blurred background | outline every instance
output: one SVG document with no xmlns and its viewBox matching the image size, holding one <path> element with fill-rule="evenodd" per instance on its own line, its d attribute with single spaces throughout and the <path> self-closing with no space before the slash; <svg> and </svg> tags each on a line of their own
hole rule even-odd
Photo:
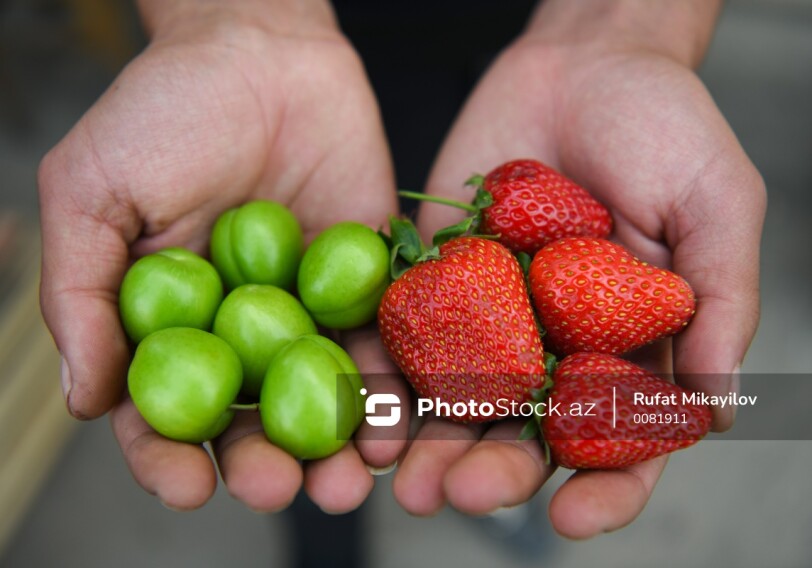
<svg viewBox="0 0 812 568">
<path fill-rule="evenodd" d="M 448 510 L 431 519 L 414 519 L 399 509 L 391 496 L 389 477 L 380 477 L 369 501 L 353 515 L 327 518 L 304 499 L 282 515 L 271 516 L 252 514 L 219 489 L 214 499 L 199 511 L 181 514 L 168 511 L 133 482 L 105 419 L 80 424 L 66 417 L 58 385 L 59 362 L 39 316 L 37 304 L 37 226 L 36 169 L 41 156 L 62 137 L 145 42 L 132 6 L 124 0 L 0 0 L 0 567 L 45 566 L 292 566 L 309 564 L 328 566 L 498 566 L 749 567 L 812 567 L 812 443 L 809 439 L 748 441 L 734 434 L 675 454 L 646 510 L 629 528 L 580 544 L 556 537 L 545 523 L 548 498 L 568 474 L 561 470 L 529 505 L 476 520 Z M 762 323 L 743 370 L 748 376 L 774 381 L 777 400 L 805 407 L 792 386 L 812 372 L 811 223 L 812 177 L 812 0 L 730 0 L 726 5 L 715 39 L 700 74 L 768 185 L 769 207 L 762 248 Z M 426 3 L 433 16 L 428 20 L 411 3 L 403 9 L 387 2 L 337 1 L 341 22 L 365 58 L 389 131 L 401 187 L 421 187 L 442 137 L 464 97 L 493 54 L 519 30 L 533 3 L 468 1 L 464 13 Z"/>
</svg>

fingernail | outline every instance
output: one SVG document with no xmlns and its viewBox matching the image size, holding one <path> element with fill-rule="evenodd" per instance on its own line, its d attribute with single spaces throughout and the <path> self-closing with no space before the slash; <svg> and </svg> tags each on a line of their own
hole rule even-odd
<svg viewBox="0 0 812 568">
<path fill-rule="evenodd" d="M 397 461 L 396 461 L 386 466 L 380 467 L 375 467 L 368 464 L 366 466 L 367 470 L 374 476 L 381 476 L 386 475 L 394 471 L 397 467 Z"/>
<path fill-rule="evenodd" d="M 161 499 L 159 499 L 159 501 L 164 508 L 173 512 L 180 513 L 185 511 L 183 509 L 171 506 Z"/>
<path fill-rule="evenodd" d="M 66 403 L 68 402 L 70 393 L 72 386 L 72 381 L 70 369 L 68 364 L 64 356 L 61 356 L 61 385 L 63 393 Z"/>
<path fill-rule="evenodd" d="M 728 392 L 729 392 L 735 395 L 739 395 L 740 388 L 741 362 L 734 367 L 731 373 L 729 380 L 728 387 Z M 736 416 L 737 409 L 737 405 L 731 405 L 731 421 L 735 420 Z"/>
</svg>

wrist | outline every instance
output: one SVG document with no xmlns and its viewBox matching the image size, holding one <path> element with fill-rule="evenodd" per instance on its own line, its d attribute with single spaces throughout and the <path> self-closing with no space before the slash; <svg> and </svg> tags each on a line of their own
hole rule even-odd
<svg viewBox="0 0 812 568">
<path fill-rule="evenodd" d="M 628 51 L 643 50 L 660 54 L 691 68 L 695 68 L 700 64 L 709 45 L 723 0 L 545 0 L 535 12 L 522 39 L 553 44 L 587 45 L 600 50 Z"/>
<path fill-rule="evenodd" d="M 145 30 L 153 41 L 169 38 L 197 37 L 202 33 L 214 33 L 243 28 L 254 28 L 265 32 L 293 37 L 315 37 L 334 38 L 341 35 L 330 4 L 327 0 L 230 0 L 226 2 L 199 0 L 136 0 Z"/>
</svg>

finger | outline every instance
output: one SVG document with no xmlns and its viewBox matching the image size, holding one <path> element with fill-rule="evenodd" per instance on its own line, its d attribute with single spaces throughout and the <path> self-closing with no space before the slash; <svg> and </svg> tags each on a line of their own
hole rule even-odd
<svg viewBox="0 0 812 568">
<path fill-rule="evenodd" d="M 218 463 L 223 480 L 230 495 L 256 512 L 275 512 L 285 509 L 291 504 L 302 485 L 303 475 L 299 462 L 283 450 L 270 443 L 264 433 L 258 412 L 238 411 L 232 423 L 224 433 L 211 443 Z"/>
<path fill-rule="evenodd" d="M 309 462 L 305 465 L 305 490 L 312 501 L 324 511 L 331 514 L 340 514 L 349 512 L 360 506 L 367 497 L 374 486 L 374 479 L 354 445 L 351 441 L 337 453 L 326 458 Z"/>
<path fill-rule="evenodd" d="M 139 231 L 137 218 L 129 207 L 104 192 L 96 201 L 84 199 L 104 184 L 91 168 L 82 166 L 82 161 L 72 152 L 64 151 L 60 145 L 44 160 L 39 173 L 42 227 L 42 277 L 40 295 L 43 315 L 63 358 L 63 388 L 70 413 L 79 418 L 94 418 L 108 411 L 122 394 L 129 354 L 127 342 L 119 321 L 117 302 L 118 286 L 126 269 L 128 257 L 126 238 L 134 239 Z M 73 140 L 71 149 L 82 142 Z"/>
<path fill-rule="evenodd" d="M 480 442 L 476 443 L 467 453 L 452 464 L 444 478 L 443 487 L 446 498 L 451 506 L 464 513 L 475 515 L 487 514 L 499 508 L 513 506 L 526 502 L 537 492 L 554 471 L 554 467 L 546 463 L 544 454 L 538 440 L 518 440 L 523 424 L 519 421 L 498 423 L 489 429 Z"/>
<path fill-rule="evenodd" d="M 389 413 L 396 412 L 400 418 L 394 426 L 372 426 L 364 420 L 355 436 L 355 445 L 363 460 L 374 470 L 390 468 L 404 449 L 408 438 L 410 403 L 409 387 L 399 374 L 398 370 L 384 349 L 376 325 L 371 325 L 342 334 L 342 343 L 357 365 L 362 375 L 368 397 L 375 394 L 393 394 L 401 401 L 397 410 L 390 408 Z"/>
<path fill-rule="evenodd" d="M 212 497 L 216 488 L 217 478 L 215 467 L 209 455 L 202 446 L 172 441 L 158 434 L 142 419 L 131 399 L 127 398 L 114 408 L 110 415 L 114 434 L 122 450 L 126 462 L 134 478 L 143 489 L 156 496 L 166 507 L 177 510 L 189 510 L 201 507 Z"/>
<path fill-rule="evenodd" d="M 696 189 L 690 193 L 677 220 L 679 233 L 676 237 L 678 244 L 674 253 L 674 269 L 692 284 L 697 298 L 696 314 L 684 332 L 675 338 L 675 372 L 681 385 L 713 395 L 726 395 L 737 390 L 738 372 L 757 328 L 759 317 L 759 255 L 761 234 L 766 205 L 766 197 L 760 175 L 741 152 L 736 160 L 732 152 L 726 155 L 724 163 L 714 162 L 706 170 Z M 714 409 L 714 429 L 721 432 L 732 426 L 735 416 L 735 405 L 722 409 Z M 736 221 L 705 220 L 709 212 L 724 213 L 725 217 Z"/>
<path fill-rule="evenodd" d="M 460 458 L 475 445 L 481 434 L 481 427 L 460 424 L 437 419 L 426 421 L 418 433 L 416 438 L 408 447 L 393 480 L 393 492 L 396 499 L 403 508 L 411 514 L 421 516 L 434 515 L 442 509 L 446 502 L 443 487 L 443 480 L 447 472 L 454 462 Z"/>
<path fill-rule="evenodd" d="M 671 338 L 665 338 L 643 346 L 634 350 L 622 356 L 633 363 L 653 373 L 658 374 L 665 378 L 669 378 L 673 376 L 673 346 Z"/>
<path fill-rule="evenodd" d="M 555 530 L 563 536 L 572 539 L 587 539 L 602 533 L 614 531 L 631 523 L 644 509 L 667 462 L 667 455 L 659 458 L 631 466 L 621 470 L 594 471 L 590 470 L 579 471 L 572 475 L 559 489 L 552 498 L 549 507 L 549 516 Z"/>
<path fill-rule="evenodd" d="M 411 400 L 409 386 L 400 375 L 391 374 L 387 375 L 366 375 L 364 380 L 368 398 L 377 394 L 394 395 L 400 402 L 396 405 L 377 405 L 373 408 L 375 415 L 386 413 L 396 421 L 392 426 L 370 424 L 366 420 L 362 422 L 354 437 L 357 450 L 373 472 L 380 470 L 387 470 L 391 468 L 405 449 L 409 438 Z"/>
<path fill-rule="evenodd" d="M 475 172 L 484 175 L 502 163 L 519 158 L 537 158 L 553 166 L 557 165 L 558 154 L 552 134 L 556 130 L 552 115 L 544 111 L 545 103 L 538 95 L 548 87 L 544 84 L 544 72 L 528 51 L 508 49 L 495 61 L 468 99 L 444 142 L 426 185 L 426 192 L 468 202 L 474 197 L 472 188 L 463 185 Z M 426 203 L 421 205 L 419 220 L 422 233 L 425 239 L 441 228 L 452 224 L 464 216 L 463 212 L 438 204 Z M 527 63 L 540 72 L 532 77 L 522 71 Z"/>
</svg>

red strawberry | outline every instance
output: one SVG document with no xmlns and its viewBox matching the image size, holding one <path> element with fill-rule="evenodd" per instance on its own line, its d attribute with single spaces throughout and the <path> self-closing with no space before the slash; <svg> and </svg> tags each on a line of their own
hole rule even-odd
<svg viewBox="0 0 812 568">
<path fill-rule="evenodd" d="M 667 270 L 654 267 L 637 259 L 623 247 L 605 240 L 574 237 L 560 240 L 545 247 L 536 254 L 529 268 L 529 285 L 535 307 L 546 333 L 545 340 L 548 350 L 560 355 L 589 351 L 619 355 L 662 337 L 675 333 L 687 325 L 695 310 L 695 297 L 688 283 L 679 276 Z"/>
<path fill-rule="evenodd" d="M 471 182 L 477 184 L 481 179 L 481 187 L 492 196 L 493 204 L 482 209 L 480 229 L 484 234 L 499 235 L 499 241 L 515 252 L 524 252 L 532 255 L 548 243 L 569 236 L 607 237 L 612 229 L 612 221 L 608 211 L 583 188 L 554 169 L 536 160 L 525 159 L 512 161 L 499 166 L 482 178 L 472 178 Z"/>
<path fill-rule="evenodd" d="M 475 175 L 466 183 L 477 188 L 473 202 L 469 204 L 440 197 L 405 191 L 399 192 L 401 196 L 449 205 L 466 210 L 471 214 L 463 223 L 471 233 L 497 236 L 499 241 L 514 252 L 522 252 L 532 255 L 547 244 L 564 237 L 577 236 L 603 238 L 611 232 L 612 222 L 609 212 L 584 189 L 556 170 L 536 160 L 524 159 L 508 162 L 498 167 L 485 176 Z"/>
<path fill-rule="evenodd" d="M 531 390 L 543 385 L 545 372 L 543 349 L 521 269 L 510 251 L 497 242 L 475 237 L 456 237 L 441 245 L 434 256 L 407 269 L 387 289 L 379 306 L 378 321 L 383 343 L 394 360 L 421 397 L 441 400 L 447 404 L 476 402 L 496 404 L 497 399 L 524 402 L 532 399 Z M 462 422 L 480 422 L 494 418 L 466 413 L 448 417 Z"/>
<path fill-rule="evenodd" d="M 704 437 L 711 427 L 710 407 L 690 401 L 691 392 L 664 380 L 629 362 L 614 356 L 594 353 L 578 353 L 563 359 L 555 372 L 548 400 L 548 414 L 541 418 L 542 435 L 554 461 L 561 466 L 573 469 L 598 469 L 621 468 L 690 446 Z M 581 416 L 567 415 L 579 410 Z"/>
</svg>

